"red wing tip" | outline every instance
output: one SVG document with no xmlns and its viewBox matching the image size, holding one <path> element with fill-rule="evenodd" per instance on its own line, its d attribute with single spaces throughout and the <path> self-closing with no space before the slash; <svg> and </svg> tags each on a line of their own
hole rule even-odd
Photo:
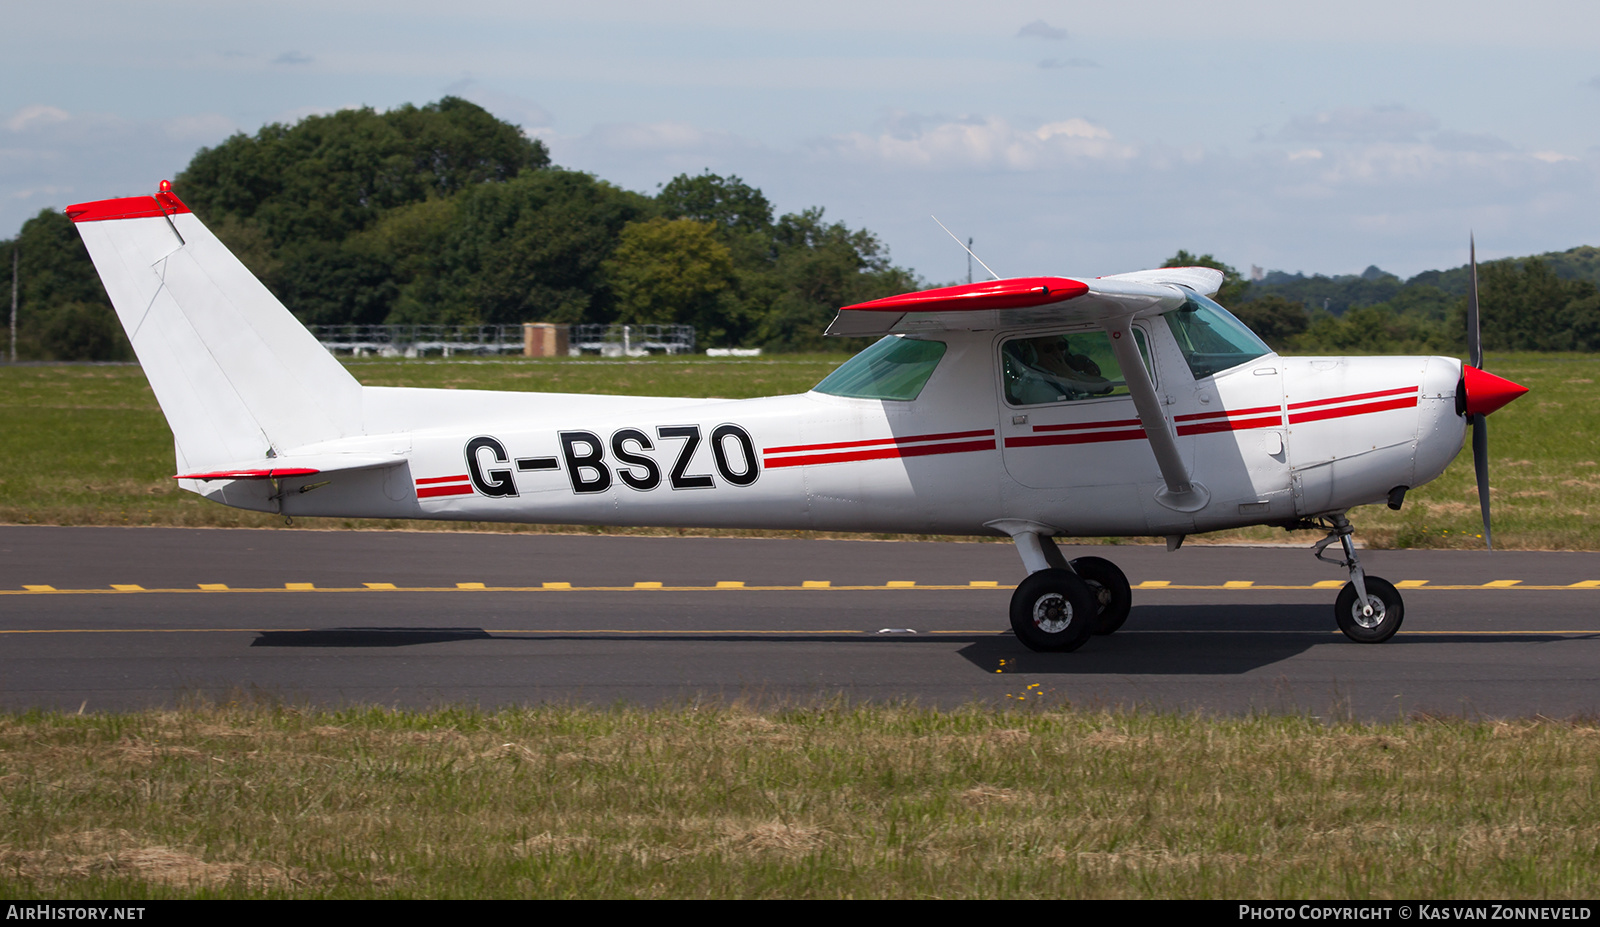
<svg viewBox="0 0 1600 927">
<path fill-rule="evenodd" d="M 153 195 L 117 198 L 94 201 L 72 205 L 66 208 L 65 213 L 72 222 L 102 221 L 122 219 L 149 218 L 187 213 L 192 212 L 171 190 L 171 182 L 163 179 L 157 194 Z"/>
<path fill-rule="evenodd" d="M 244 469 L 214 471 L 175 475 L 171 478 L 176 480 L 187 479 L 207 481 L 214 480 L 265 479 L 313 475 L 321 472 L 316 469 L 299 467 L 292 468 Z"/>
<path fill-rule="evenodd" d="M 1079 280 L 1056 277 L 1029 277 L 998 280 L 918 291 L 879 299 L 843 307 L 846 311 L 963 311 L 1030 307 L 1065 301 L 1088 293 L 1089 285 Z"/>
</svg>

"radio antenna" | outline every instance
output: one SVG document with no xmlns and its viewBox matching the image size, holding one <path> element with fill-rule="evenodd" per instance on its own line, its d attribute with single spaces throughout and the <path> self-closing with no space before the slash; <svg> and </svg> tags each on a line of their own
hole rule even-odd
<svg viewBox="0 0 1600 927">
<path fill-rule="evenodd" d="M 1002 278 L 997 274 L 973 252 L 969 246 L 964 243 L 939 220 L 934 216 L 930 216 L 936 224 L 948 234 L 975 260 L 997 281 Z"/>
</svg>

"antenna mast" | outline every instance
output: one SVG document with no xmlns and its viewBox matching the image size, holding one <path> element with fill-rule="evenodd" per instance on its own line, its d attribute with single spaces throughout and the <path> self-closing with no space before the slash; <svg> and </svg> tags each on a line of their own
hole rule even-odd
<svg viewBox="0 0 1600 927">
<path fill-rule="evenodd" d="M 929 216 L 967 252 L 970 258 L 977 261 L 993 278 L 997 280 L 1001 279 L 982 259 L 977 257 L 970 247 L 968 243 L 964 243 L 940 221 L 934 216 Z M 970 268 L 969 270 L 969 283 L 970 281 Z"/>
</svg>

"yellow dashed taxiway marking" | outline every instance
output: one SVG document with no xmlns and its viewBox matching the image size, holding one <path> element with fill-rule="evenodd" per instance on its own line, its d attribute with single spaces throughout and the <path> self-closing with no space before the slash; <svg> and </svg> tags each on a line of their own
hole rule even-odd
<svg viewBox="0 0 1600 927">
<path fill-rule="evenodd" d="M 648 629 L 556 627 L 552 628 L 476 628 L 470 629 L 488 635 L 609 635 L 621 637 L 644 636 L 655 638 L 671 636 L 690 638 L 720 635 L 781 636 L 885 636 L 881 630 L 856 628 L 814 629 L 751 628 Z M 0 629 L 0 635 L 100 634 L 156 634 L 297 633 L 322 632 L 336 629 L 301 627 L 208 627 L 204 628 L 36 628 Z M 1395 637 L 1451 636 L 1600 638 L 1600 629 L 1489 630 L 1433 629 L 1429 630 L 1401 630 Z M 1344 636 L 1337 630 L 1210 629 L 1122 629 L 1118 635 L 1188 635 L 1315 636 L 1341 640 Z M 937 636 L 952 637 L 1011 636 L 1010 629 L 986 627 L 977 629 L 944 629 L 912 630 L 905 637 Z M 373 634 L 429 632 L 434 628 L 367 629 Z"/>
<path fill-rule="evenodd" d="M 554 591 L 593 592 L 643 591 L 682 592 L 729 590 L 760 592 L 809 590 L 854 591 L 910 590 L 915 591 L 988 590 L 1013 590 L 1014 585 L 991 580 L 973 580 L 963 584 L 920 584 L 905 579 L 870 585 L 836 585 L 827 580 L 807 580 L 798 585 L 749 585 L 739 580 L 723 580 L 712 585 L 669 585 L 659 581 L 638 581 L 628 585 L 576 586 L 569 582 L 549 581 L 527 586 L 493 586 L 480 582 L 460 582 L 450 586 L 402 586 L 388 582 L 365 582 L 356 586 L 317 586 L 313 583 L 293 582 L 273 587 L 237 587 L 206 582 L 192 587 L 150 588 L 135 584 L 118 584 L 97 588 L 62 588 L 41 584 L 25 584 L 19 589 L 0 589 L 0 595 L 52 595 L 226 593 L 309 592 L 332 593 L 365 592 L 525 592 Z M 1263 584 L 1245 580 L 1231 580 L 1216 584 L 1181 584 L 1166 580 L 1145 580 L 1131 587 L 1143 591 L 1301 591 L 1339 589 L 1345 585 L 1345 580 L 1326 580 L 1308 584 Z M 1396 583 L 1397 588 L 1432 591 L 1519 591 L 1600 590 L 1600 580 L 1587 580 L 1557 585 L 1524 584 L 1521 580 L 1496 580 L 1478 584 L 1435 584 L 1428 580 L 1406 580 Z"/>
</svg>

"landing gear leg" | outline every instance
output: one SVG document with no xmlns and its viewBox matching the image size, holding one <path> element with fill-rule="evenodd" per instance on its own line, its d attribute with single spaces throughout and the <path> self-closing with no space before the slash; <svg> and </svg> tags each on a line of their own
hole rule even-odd
<svg viewBox="0 0 1600 927">
<path fill-rule="evenodd" d="M 1341 591 L 1335 605 L 1335 617 L 1340 630 L 1353 641 L 1364 643 L 1380 643 L 1395 635 L 1403 620 L 1404 610 L 1401 596 L 1392 584 L 1381 578 L 1365 575 L 1351 539 L 1353 530 L 1347 518 L 1340 513 L 1325 520 L 1330 534 L 1312 547 L 1317 559 L 1347 568 L 1352 579 Z M 1336 540 L 1340 542 L 1345 557 L 1341 560 L 1325 556 L 1325 550 Z"/>
</svg>

